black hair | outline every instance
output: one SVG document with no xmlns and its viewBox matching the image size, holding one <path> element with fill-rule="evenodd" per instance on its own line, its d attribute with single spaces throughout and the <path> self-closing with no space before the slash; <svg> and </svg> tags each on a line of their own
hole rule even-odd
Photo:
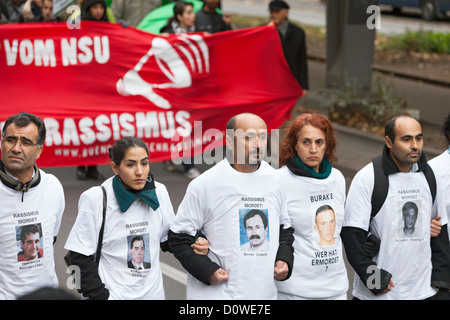
<svg viewBox="0 0 450 320">
<path fill-rule="evenodd" d="M 394 117 L 387 122 L 385 126 L 385 136 L 388 136 L 390 140 L 391 140 L 393 144 L 395 141 L 396 134 L 395 131 L 396 120 L 399 118 L 403 117 L 414 118 L 406 114 L 402 114 Z"/>
<path fill-rule="evenodd" d="M 21 128 L 27 126 L 31 123 L 33 123 L 37 126 L 38 132 L 38 137 L 36 143 L 40 145 L 44 144 L 46 136 L 46 130 L 45 125 L 42 119 L 33 114 L 25 112 L 23 112 L 10 116 L 6 121 L 2 130 L 2 137 L 4 140 L 7 127 L 12 123 Z"/>
<path fill-rule="evenodd" d="M 144 246 L 145 248 L 145 243 L 143 237 L 140 235 L 136 235 L 138 236 L 133 237 L 130 244 L 130 249 L 134 248 L 133 247 L 133 243 L 136 241 L 143 241 Z"/>
<path fill-rule="evenodd" d="M 83 5 L 82 10 L 81 20 L 89 20 L 98 21 L 94 17 L 90 15 L 90 8 L 95 5 L 97 4 L 101 4 L 104 9 L 103 15 L 102 16 L 99 21 L 104 21 L 108 22 L 109 21 L 107 15 L 107 8 L 105 0 L 86 0 Z"/>
<path fill-rule="evenodd" d="M 263 222 L 265 230 L 267 227 L 268 223 L 266 215 L 261 211 L 259 210 L 253 209 L 246 213 L 243 220 L 244 227 L 246 227 L 246 224 L 247 220 L 257 215 L 259 215 L 261 218 Z"/>
<path fill-rule="evenodd" d="M 134 137 L 124 137 L 124 138 L 117 140 L 114 145 L 110 148 L 109 149 L 109 156 L 112 161 L 118 166 L 120 166 L 120 164 L 124 158 L 126 153 L 130 148 L 135 147 L 140 147 L 145 149 L 148 156 L 149 152 L 147 146 L 140 138 Z"/>
<path fill-rule="evenodd" d="M 174 16 L 173 14 L 173 19 L 178 22 L 177 16 L 179 13 L 181 16 L 184 12 L 187 6 L 192 6 L 193 8 L 193 4 L 189 2 L 181 1 L 177 1 L 174 6 L 173 8 Z"/>
<path fill-rule="evenodd" d="M 333 208 L 331 206 L 327 205 L 323 205 L 319 207 L 316 211 L 316 216 L 321 212 L 325 211 L 330 210 L 334 212 Z"/>
<path fill-rule="evenodd" d="M 31 225 L 26 225 L 21 228 L 20 238 L 22 243 L 25 243 L 26 235 L 32 233 L 32 234 L 39 233 L 40 236 L 42 236 L 42 234 L 40 226 L 37 224 L 33 224 Z"/>
<path fill-rule="evenodd" d="M 385 126 L 385 136 L 388 136 L 392 142 L 393 144 L 395 140 L 395 124 L 397 117 L 394 117 L 387 122 Z"/>
<path fill-rule="evenodd" d="M 418 213 L 418 206 L 413 202 L 407 202 L 403 205 L 402 209 L 402 213 L 404 217 L 408 212 L 410 209 L 414 209 L 416 216 Z"/>
</svg>

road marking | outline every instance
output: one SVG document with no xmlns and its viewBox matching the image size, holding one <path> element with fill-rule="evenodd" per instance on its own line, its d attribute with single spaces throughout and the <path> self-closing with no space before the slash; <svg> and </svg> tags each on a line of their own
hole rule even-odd
<svg viewBox="0 0 450 320">
<path fill-rule="evenodd" d="M 174 280 L 184 285 L 187 285 L 187 276 L 186 272 L 181 271 L 163 262 L 160 262 L 161 268 L 164 275 L 169 277 Z"/>
</svg>

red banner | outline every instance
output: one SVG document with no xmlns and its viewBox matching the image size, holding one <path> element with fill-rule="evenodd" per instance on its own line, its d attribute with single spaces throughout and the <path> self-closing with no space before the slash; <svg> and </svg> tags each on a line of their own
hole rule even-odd
<svg viewBox="0 0 450 320">
<path fill-rule="evenodd" d="M 188 34 L 163 37 L 115 24 L 83 21 L 80 29 L 69 29 L 65 23 L 16 24 L 0 25 L 0 127 L 10 115 L 23 111 L 39 115 L 46 123 L 47 135 L 43 153 L 38 162 L 40 167 L 104 164 L 109 163 L 108 149 L 116 140 L 126 136 L 140 136 L 148 145 L 152 161 L 159 161 L 178 156 L 185 157 L 222 145 L 224 141 L 226 123 L 231 116 L 243 112 L 251 112 L 259 115 L 267 122 L 269 130 L 279 128 L 289 117 L 293 106 L 301 94 L 301 89 L 290 71 L 282 51 L 278 33 L 273 27 L 249 28 L 210 35 Z"/>
</svg>

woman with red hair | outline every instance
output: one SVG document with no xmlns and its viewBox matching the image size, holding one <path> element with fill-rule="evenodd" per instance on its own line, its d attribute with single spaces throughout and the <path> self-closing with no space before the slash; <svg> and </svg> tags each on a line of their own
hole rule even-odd
<svg viewBox="0 0 450 320">
<path fill-rule="evenodd" d="M 335 155 L 336 143 L 335 131 L 328 119 L 322 115 L 318 114 L 305 113 L 294 119 L 288 128 L 280 146 L 280 162 L 281 168 L 277 171 L 285 185 L 288 212 L 294 230 L 294 266 L 291 278 L 278 283 L 278 289 L 279 299 L 347 299 L 348 282 L 346 266 L 344 262 L 342 242 L 339 234 L 341 230 L 343 220 L 346 189 L 344 175 L 331 165 L 337 160 Z"/>
</svg>

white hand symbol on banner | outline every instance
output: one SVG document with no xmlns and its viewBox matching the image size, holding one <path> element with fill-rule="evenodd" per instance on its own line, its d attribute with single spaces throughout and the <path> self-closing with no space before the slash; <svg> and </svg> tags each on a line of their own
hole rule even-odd
<svg viewBox="0 0 450 320">
<path fill-rule="evenodd" d="M 140 95 L 146 98 L 157 106 L 164 109 L 170 109 L 171 105 L 169 101 L 160 95 L 154 92 L 153 88 L 163 89 L 168 88 L 186 88 L 191 86 L 192 82 L 191 73 L 175 49 L 167 40 L 163 38 L 155 37 L 152 42 L 152 46 L 148 52 L 141 58 L 134 68 L 128 71 L 122 78 L 117 81 L 116 86 L 118 93 L 124 96 L 134 95 L 132 96 Z M 204 72 L 209 73 L 209 53 L 208 48 L 203 39 L 200 35 L 190 35 L 182 34 L 178 37 L 183 43 L 174 45 L 187 59 L 191 67 L 192 71 L 200 73 Z M 159 67 L 164 74 L 171 82 L 156 84 L 149 83 L 142 79 L 139 72 L 152 55 L 154 57 Z M 204 69 L 202 59 L 204 59 Z"/>
</svg>

